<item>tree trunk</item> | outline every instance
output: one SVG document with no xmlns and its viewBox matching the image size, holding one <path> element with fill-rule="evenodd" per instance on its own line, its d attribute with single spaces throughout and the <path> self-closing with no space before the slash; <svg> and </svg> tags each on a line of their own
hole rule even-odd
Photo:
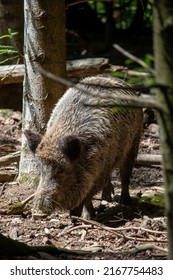
<svg viewBox="0 0 173 280">
<path fill-rule="evenodd" d="M 23 105 L 23 129 L 31 129 L 40 133 L 44 133 L 48 119 L 49 119 L 51 111 L 58 100 L 64 92 L 64 86 L 56 83 L 51 80 L 46 78 L 39 72 L 38 68 L 41 67 L 59 76 L 64 77 L 65 75 L 66 56 L 65 33 L 65 1 L 59 1 L 53 0 L 49 2 L 46 0 L 24 0 L 24 7 L 25 22 L 24 33 L 24 49 L 25 69 L 24 82 Z M 28 150 L 25 137 L 23 135 L 22 140 L 22 147 L 19 174 L 19 182 L 24 184 L 25 183 L 35 186 L 38 181 L 38 176 L 37 165 L 33 156 Z"/>
<path fill-rule="evenodd" d="M 160 135 L 162 147 L 163 155 L 163 163 L 165 184 L 166 200 L 166 211 L 168 219 L 168 227 L 169 253 L 168 258 L 173 260 L 173 113 L 172 115 L 173 109 L 173 35 L 173 0 L 158 0 L 154 1 L 153 16 L 153 24 L 154 50 L 155 58 L 156 80 L 158 86 L 157 93 L 158 102 L 162 105 L 162 110 L 159 115 L 160 129 Z"/>
<path fill-rule="evenodd" d="M 19 33 L 14 38 L 14 48 L 19 51 L 21 55 L 20 60 L 20 62 L 23 62 L 22 56 L 23 52 L 23 26 L 24 22 L 23 7 L 23 0 L 0 0 L 0 23 L 1 21 L 0 28 L 0 36 L 9 34 L 8 33 L 8 29 L 10 28 L 14 31 Z M 9 38 L 5 38 L 0 40 L 0 44 L 3 45 L 11 45 Z M 6 59 L 8 59 L 14 55 L 5 54 L 0 56 L 0 61 L 2 61 Z M 18 61 L 12 60 L 8 60 L 8 64 L 17 62 Z"/>
<path fill-rule="evenodd" d="M 146 8 L 148 0 L 143 0 L 141 1 L 137 1 L 137 7 L 136 12 L 135 14 L 132 22 L 130 28 L 133 32 L 137 33 L 142 32 L 145 27 L 144 20 L 144 15 Z"/>
</svg>

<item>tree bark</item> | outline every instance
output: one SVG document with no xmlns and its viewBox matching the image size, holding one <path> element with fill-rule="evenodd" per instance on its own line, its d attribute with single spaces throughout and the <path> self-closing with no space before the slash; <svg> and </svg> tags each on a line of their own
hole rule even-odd
<svg viewBox="0 0 173 280">
<path fill-rule="evenodd" d="M 1 21 L 0 28 L 0 36 L 9 34 L 8 33 L 8 28 L 12 28 L 13 32 L 14 31 L 19 33 L 14 38 L 14 48 L 19 51 L 21 55 L 20 60 L 20 62 L 23 62 L 22 53 L 23 55 L 23 26 L 24 22 L 23 7 L 23 0 L 0 0 L 0 23 Z M 9 38 L 5 38 L 0 40 L 0 44 L 3 45 L 11 45 Z M 0 56 L 0 61 L 2 61 L 6 59 L 8 59 L 14 55 L 10 56 L 9 54 L 5 54 Z M 8 60 L 8 64 L 12 63 L 16 63 L 17 61 L 13 59 L 14 60 Z"/>
<path fill-rule="evenodd" d="M 169 249 L 168 258 L 173 260 L 173 113 L 173 61 L 173 17 L 173 0 L 158 0 L 154 1 L 153 16 L 153 31 L 154 45 L 155 65 L 156 73 L 157 91 L 157 95 L 158 101 L 162 107 L 159 115 L 160 131 L 160 136 L 163 154 L 163 164 L 165 185 L 166 199 L 166 210 L 168 221 L 168 243 Z"/>
<path fill-rule="evenodd" d="M 24 7 L 25 22 L 24 29 L 24 48 L 25 70 L 24 81 L 23 104 L 23 129 L 31 129 L 41 133 L 45 132 L 46 125 L 53 107 L 64 92 L 65 87 L 60 84 L 55 83 L 51 80 L 44 77 L 38 70 L 41 67 L 61 77 L 65 76 L 66 55 L 65 34 L 65 1 L 60 1 L 52 0 L 49 4 L 47 0 L 24 0 Z M 34 158 L 28 150 L 25 137 L 23 135 L 22 140 L 22 147 L 19 174 L 19 182 L 25 184 L 36 185 L 38 181 L 38 176 L 37 165 Z"/>
</svg>

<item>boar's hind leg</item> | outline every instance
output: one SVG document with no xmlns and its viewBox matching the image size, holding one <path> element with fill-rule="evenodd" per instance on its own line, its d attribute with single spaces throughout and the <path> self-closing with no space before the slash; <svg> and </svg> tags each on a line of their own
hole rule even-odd
<svg viewBox="0 0 173 280">
<path fill-rule="evenodd" d="M 129 192 L 129 188 L 130 178 L 132 171 L 132 165 L 130 166 L 129 162 L 125 167 L 124 165 L 120 168 L 121 184 L 121 192 L 120 203 L 125 204 L 130 204 L 131 202 L 131 200 Z"/>
<path fill-rule="evenodd" d="M 102 196 L 102 200 L 106 200 L 106 201 L 110 202 L 112 201 L 112 197 L 111 194 L 114 194 L 114 189 L 110 179 L 110 176 L 109 176 L 106 181 L 106 182 L 103 187 Z"/>
<path fill-rule="evenodd" d="M 131 202 L 130 194 L 129 193 L 129 189 L 130 179 L 132 172 L 134 164 L 135 159 L 137 155 L 139 143 L 139 139 L 137 138 L 134 139 L 134 144 L 129 152 L 126 157 L 126 161 L 125 159 L 120 169 L 121 185 L 121 194 L 120 203 L 125 204 L 130 204 Z"/>
</svg>

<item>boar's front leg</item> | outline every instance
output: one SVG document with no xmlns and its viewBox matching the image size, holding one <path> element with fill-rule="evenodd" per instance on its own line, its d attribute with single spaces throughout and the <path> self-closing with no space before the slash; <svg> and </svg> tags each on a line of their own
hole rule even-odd
<svg viewBox="0 0 173 280">
<path fill-rule="evenodd" d="M 82 203 L 77 207 L 70 211 L 70 215 L 73 216 L 78 216 L 78 217 L 82 216 L 83 218 L 87 220 L 91 220 L 95 215 L 95 212 L 91 199 L 88 199 L 87 202 L 83 203 Z"/>
</svg>

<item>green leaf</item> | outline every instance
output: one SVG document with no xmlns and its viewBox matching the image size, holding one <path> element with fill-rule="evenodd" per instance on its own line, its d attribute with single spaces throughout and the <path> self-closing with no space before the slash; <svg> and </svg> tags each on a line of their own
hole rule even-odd
<svg viewBox="0 0 173 280">
<path fill-rule="evenodd" d="M 164 194 L 154 194 L 154 195 L 150 197 L 148 196 L 141 197 L 139 200 L 139 203 L 147 203 L 155 205 L 162 207 L 166 206 L 165 205 L 165 199 Z"/>
<path fill-rule="evenodd" d="M 121 72 L 116 71 L 118 72 L 113 72 L 110 74 L 114 77 L 120 78 L 124 78 L 125 74 Z"/>
<path fill-rule="evenodd" d="M 7 61 L 15 59 L 20 57 L 20 55 L 16 55 L 18 56 L 14 56 L 10 58 L 8 58 L 2 61 L 0 61 L 0 65 L 7 62 Z"/>
</svg>

